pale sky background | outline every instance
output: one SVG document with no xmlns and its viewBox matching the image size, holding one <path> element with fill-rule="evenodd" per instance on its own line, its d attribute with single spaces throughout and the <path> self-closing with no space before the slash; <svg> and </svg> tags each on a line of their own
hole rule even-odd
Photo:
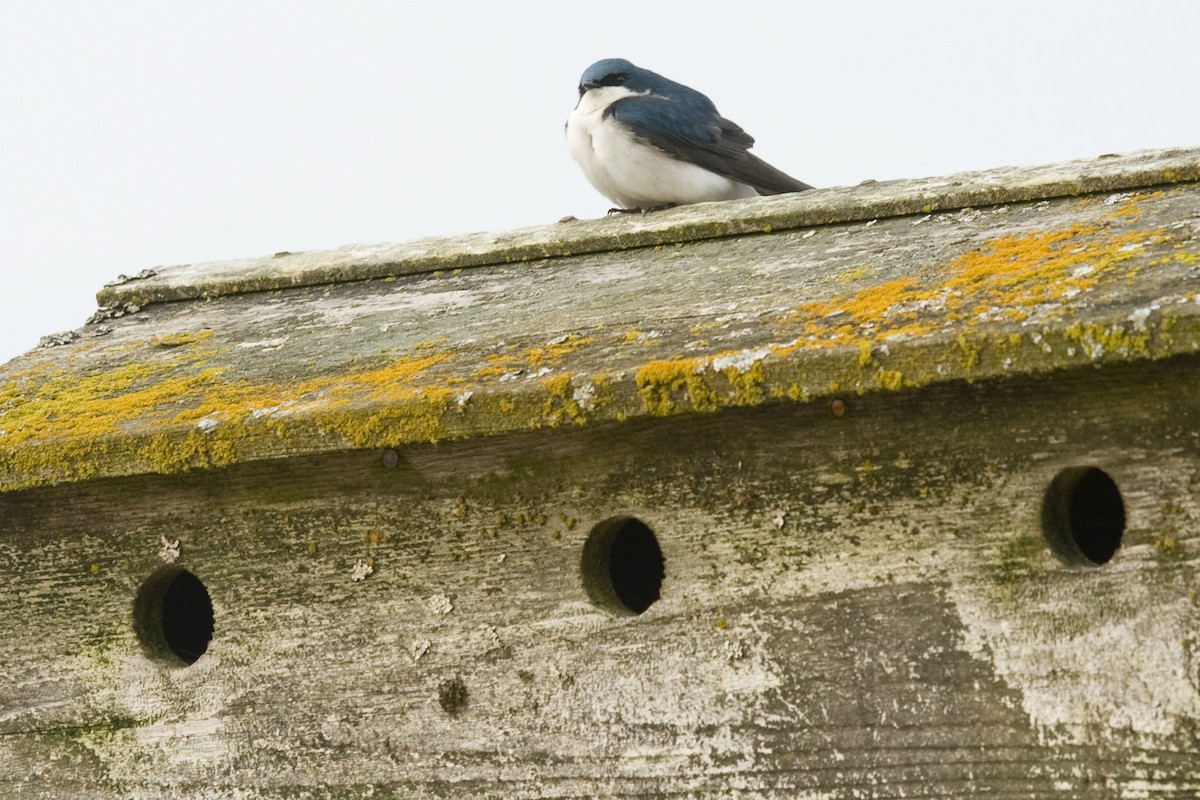
<svg viewBox="0 0 1200 800">
<path fill-rule="evenodd" d="M 563 216 L 600 217 L 610 204 L 589 186 L 565 151 L 562 129 L 582 70 L 600 57 L 624 57 L 700 90 L 759 141 L 754 152 L 805 182 L 825 186 L 1078 158 L 1154 147 L 1200 145 L 1199 60 L 1200 2 L 1173 2 L 586 2 L 455 3 L 213 1 L 199 3 L 0 0 L 0 363 L 35 345 L 41 335 L 78 327 L 95 308 L 94 292 L 116 275 L 154 266 L 551 223 Z"/>
</svg>

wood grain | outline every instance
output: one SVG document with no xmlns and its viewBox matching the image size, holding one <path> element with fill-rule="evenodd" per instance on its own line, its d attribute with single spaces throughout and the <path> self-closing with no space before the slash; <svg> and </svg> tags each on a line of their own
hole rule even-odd
<svg viewBox="0 0 1200 800">
<path fill-rule="evenodd" d="M 1200 785 L 1197 568 L 1200 468 L 1197 360 L 1183 357 L 1145 364 L 848 398 L 843 418 L 818 401 L 404 448 L 394 469 L 374 449 L 180 474 L 113 479 L 2 495 L 0 626 L 7 653 L 0 670 L 0 772 L 22 796 L 204 797 L 498 797 L 825 796 L 908 797 L 1190 796 Z M 1041 493 L 1060 467 L 1095 464 L 1114 477 L 1129 510 L 1124 544 L 1110 564 L 1094 569 L 1067 568 L 1051 555 L 1038 527 Z M 161 534 L 180 539 L 180 563 L 205 581 L 216 609 L 216 632 L 208 653 L 186 669 L 151 660 L 136 642 L 130 613 L 137 586 L 157 567 Z M 662 599 L 640 616 L 616 616 L 590 604 L 578 571 L 590 526 L 616 513 L 635 515 L 656 531 L 667 563 Z M 456 714 L 443 709 L 438 688 L 459 680 L 467 697 Z M 354 562 L 370 558 L 376 567 L 364 581 L 352 580 Z"/>
</svg>

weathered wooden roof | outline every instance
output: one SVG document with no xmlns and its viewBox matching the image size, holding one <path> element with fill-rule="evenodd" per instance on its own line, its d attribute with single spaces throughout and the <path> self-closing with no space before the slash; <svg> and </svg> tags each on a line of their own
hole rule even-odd
<svg viewBox="0 0 1200 800">
<path fill-rule="evenodd" d="M 159 269 L 102 289 L 100 312 L 80 330 L 47 338 L 44 346 L 0 367 L 0 490 L 140 473 L 164 473 L 304 454 L 412 443 L 822 398 L 1174 356 L 1200 348 L 1200 149 L 1143 152 L 1034 168 L 1007 168 L 934 179 L 894 181 L 524 229 Z"/>
</svg>

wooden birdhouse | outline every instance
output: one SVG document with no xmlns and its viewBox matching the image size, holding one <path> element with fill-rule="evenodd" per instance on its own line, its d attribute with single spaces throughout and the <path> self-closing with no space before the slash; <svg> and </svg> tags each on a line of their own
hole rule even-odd
<svg viewBox="0 0 1200 800">
<path fill-rule="evenodd" d="M 1125 797 L 1194 798 L 1200 784 L 1200 150 L 1175 150 L 776 196 L 520 230 L 149 270 L 102 289 L 96 316 L 0 369 L 0 795 L 35 798 Z"/>
</svg>

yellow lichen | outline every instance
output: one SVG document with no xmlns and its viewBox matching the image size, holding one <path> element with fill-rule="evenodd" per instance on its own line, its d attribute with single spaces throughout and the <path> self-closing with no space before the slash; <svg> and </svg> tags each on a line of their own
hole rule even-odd
<svg viewBox="0 0 1200 800">
<path fill-rule="evenodd" d="M 858 342 L 860 366 L 864 366 L 863 335 L 868 336 L 867 343 L 925 335 L 945 326 L 968 323 L 989 315 L 1013 322 L 1024 322 L 1033 308 L 1065 305 L 1076 295 L 1094 287 L 1104 274 L 1133 257 L 1142 246 L 1166 240 L 1162 229 L 1112 232 L 1104 225 L 1079 223 L 1059 230 L 998 237 L 958 257 L 927 277 L 907 276 L 864 288 L 852 294 L 804 304 L 778 321 L 783 327 L 800 329 L 801 333 L 791 349 L 827 348 Z"/>
<path fill-rule="evenodd" d="M 668 356 L 639 364 L 628 356 L 652 337 L 623 327 L 604 334 L 604 352 L 583 353 L 604 326 L 530 346 L 528 341 L 501 346 L 485 357 L 450 347 L 444 339 L 422 340 L 402 352 L 379 353 L 322 373 L 314 363 L 299 366 L 304 375 L 262 379 L 210 331 L 165 333 L 145 341 L 107 346 L 100 340 L 72 343 L 75 352 L 87 352 L 87 371 L 71 372 L 65 350 L 30 357 L 0 385 L 0 481 L 7 487 L 149 470 L 165 472 L 231 464 L 243 459 L 344 448 L 389 446 L 491 432 L 652 415 L 760 404 L 769 398 L 803 401 L 823 392 L 895 390 L 1019 362 L 1025 340 L 1038 359 L 1049 345 L 1033 327 L 1025 335 L 994 324 L 1061 320 L 1075 296 L 1136 272 L 1127 262 L 1152 245 L 1169 246 L 1172 240 L 1162 229 L 1126 229 L 1140 218 L 1136 198 L 1106 216 L 1057 229 L 998 237 L 921 272 L 852 291 L 874 267 L 870 263 L 846 270 L 829 287 L 841 295 L 807 303 L 770 321 L 778 336 L 754 344 L 772 356 L 744 361 L 754 348 L 690 357 L 670 353 L 671 336 L 654 341 Z M 1110 354 L 1144 357 L 1171 350 L 1169 313 L 1162 311 L 1147 319 L 1041 327 L 1065 339 L 1069 353 L 1097 360 Z M 891 342 L 937 333 L 939 361 L 915 361 Z M 1139 257 L 1136 268 L 1200 261 L 1197 253 L 1183 249 L 1154 260 Z M 715 342 L 730 340 L 725 324 L 709 318 L 690 328 Z M 821 353 L 822 361 L 795 358 L 799 350 Z M 608 375 L 588 375 L 598 362 L 615 371 Z M 689 343 L 688 349 L 711 347 L 707 341 Z"/>
<path fill-rule="evenodd" d="M 665 415 L 689 408 L 699 411 L 711 411 L 717 407 L 717 395 L 706 383 L 704 374 L 708 359 L 698 358 L 680 359 L 650 361 L 640 368 L 635 376 L 635 383 L 641 396 L 646 410 L 652 415 Z"/>
<path fill-rule="evenodd" d="M 486 355 L 487 365 L 476 369 L 471 373 L 472 377 L 479 379 L 497 378 L 518 369 L 518 360 L 516 356 L 508 353 L 494 353 Z"/>
<path fill-rule="evenodd" d="M 1089 360 L 1098 360 L 1111 353 L 1124 357 L 1150 355 L 1149 347 L 1152 335 L 1150 329 L 1129 331 L 1121 324 L 1104 325 L 1096 323 L 1085 323 L 1076 322 L 1066 328 L 1064 334 L 1068 341 L 1076 343 Z"/>
<path fill-rule="evenodd" d="M 901 372 L 893 370 L 881 370 L 878 377 L 880 386 L 889 391 L 895 391 L 901 388 L 903 384 L 903 376 Z"/>
<path fill-rule="evenodd" d="M 872 264 L 868 263 L 855 267 L 847 269 L 841 273 L 838 277 L 839 282 L 846 284 L 852 283 L 862 279 L 875 269 Z"/>
<path fill-rule="evenodd" d="M 1168 260 L 1172 260 L 1176 262 L 1191 265 L 1200 264 L 1200 253 L 1189 251 L 1181 251 L 1173 254 Z"/>
<path fill-rule="evenodd" d="M 575 351 L 592 343 L 591 337 L 582 337 L 576 334 L 571 334 L 562 341 L 527 349 L 523 355 L 525 360 L 529 366 L 534 368 L 549 364 L 557 363 Z"/>
<path fill-rule="evenodd" d="M 236 455 L 232 442 L 247 421 L 263 417 L 264 426 L 277 412 L 320 414 L 342 412 L 365 402 L 415 405 L 424 410 L 403 420 L 414 429 L 395 435 L 401 441 L 436 437 L 435 409 L 444 404 L 450 389 L 414 388 L 411 384 L 419 374 L 450 357 L 443 353 L 415 359 L 396 359 L 377 369 L 329 375 L 291 383 L 257 382 L 229 378 L 223 368 L 208 366 L 213 351 L 169 347 L 164 357 L 145 356 L 146 360 L 107 365 L 81 375 L 54 372 L 39 376 L 28 374 L 7 384 L 0 394 L 6 451 L 36 441 L 91 440 L 142 431 L 163 431 L 188 426 L 181 434 L 152 433 L 147 440 L 147 451 L 158 468 L 165 471 L 230 463 Z M 363 441 L 362 425 L 343 413 L 344 429 L 338 431 L 350 441 Z"/>
<path fill-rule="evenodd" d="M 176 347 L 205 341 L 213 336 L 214 332 L 210 329 L 197 332 L 181 332 L 159 336 L 151 337 L 151 343 L 161 347 Z"/>
<path fill-rule="evenodd" d="M 563 373 L 553 377 L 544 379 L 540 382 L 545 391 L 545 398 L 542 404 L 542 420 L 551 427 L 555 427 L 567 421 L 582 425 L 587 422 L 587 415 L 575 398 L 571 373 Z"/>
<path fill-rule="evenodd" d="M 872 346 L 870 342 L 866 340 L 860 340 L 858 343 L 859 354 L 857 360 L 859 366 L 865 368 L 871 365 L 874 361 L 872 354 Z"/>
<path fill-rule="evenodd" d="M 734 391 L 733 404 L 740 406 L 751 406 L 760 404 L 765 396 L 763 386 L 764 382 L 763 365 L 761 360 L 755 360 L 746 370 L 740 370 L 736 367 L 730 366 L 722 370 Z"/>
<path fill-rule="evenodd" d="M 1103 215 L 1102 219 L 1118 219 L 1127 217 L 1134 218 L 1140 217 L 1142 213 L 1138 206 L 1139 202 L 1148 196 L 1161 196 L 1161 194 L 1155 195 L 1145 195 L 1133 194 L 1122 202 L 1120 206 L 1107 214 Z"/>
</svg>

